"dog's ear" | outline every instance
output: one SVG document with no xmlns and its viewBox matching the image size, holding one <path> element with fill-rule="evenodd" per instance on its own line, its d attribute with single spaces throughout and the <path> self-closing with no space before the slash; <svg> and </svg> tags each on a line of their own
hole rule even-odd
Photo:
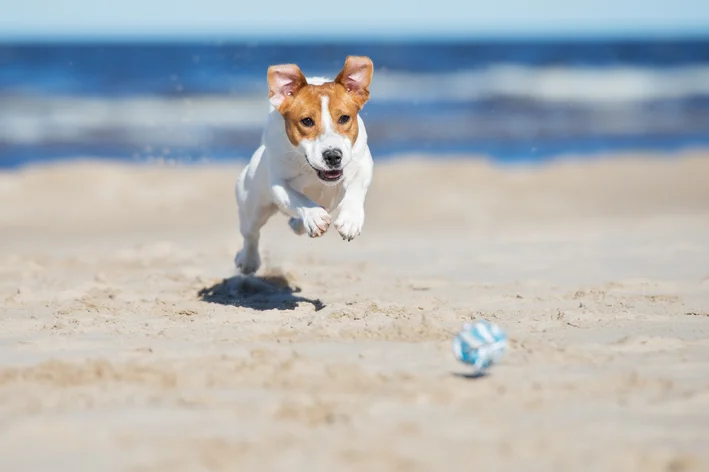
<svg viewBox="0 0 709 472">
<path fill-rule="evenodd" d="M 368 100 L 370 93 L 368 88 L 371 82 L 373 74 L 373 64 L 370 58 L 365 56 L 347 56 L 344 67 L 335 80 L 335 82 L 344 86 L 361 109 Z"/>
<path fill-rule="evenodd" d="M 307 84 L 306 79 L 297 65 L 293 64 L 285 64 L 281 65 L 275 65 L 268 68 L 267 77 L 269 88 L 269 98 L 272 105 L 281 112 L 286 108 L 288 103 L 297 92 L 301 88 Z"/>
</svg>

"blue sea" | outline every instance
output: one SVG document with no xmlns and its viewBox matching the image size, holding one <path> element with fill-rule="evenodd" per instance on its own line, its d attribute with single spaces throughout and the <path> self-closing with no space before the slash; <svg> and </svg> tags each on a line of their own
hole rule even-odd
<svg viewBox="0 0 709 472">
<path fill-rule="evenodd" d="M 45 161 L 88 157 L 132 161 L 198 162 L 247 159 L 257 145 L 268 108 L 266 70 L 271 63 L 298 63 L 306 75 L 337 75 L 347 55 L 369 55 L 376 65 L 371 100 L 363 111 L 375 160 L 405 154 L 430 155 L 484 155 L 497 162 L 535 162 L 568 155 L 592 155 L 623 150 L 665 152 L 709 144 L 709 39 L 591 40 L 525 40 L 346 43 L 242 43 L 221 42 L 0 44 L 0 166 L 5 168 Z"/>
</svg>

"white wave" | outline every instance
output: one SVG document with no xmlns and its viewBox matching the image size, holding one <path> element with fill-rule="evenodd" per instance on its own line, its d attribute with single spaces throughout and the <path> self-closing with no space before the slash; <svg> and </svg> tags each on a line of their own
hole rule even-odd
<svg viewBox="0 0 709 472">
<path fill-rule="evenodd" d="M 421 101 L 468 101 L 499 97 L 556 102 L 601 104 L 606 103 L 635 102 L 663 99 L 678 99 L 695 95 L 709 95 L 709 65 L 702 65 L 662 69 L 631 67 L 587 68 L 554 67 L 534 68 L 512 65 L 498 65 L 480 70 L 465 70 L 449 73 L 415 74 L 382 71 L 377 74 L 371 88 L 373 96 L 378 100 Z"/>
<path fill-rule="evenodd" d="M 136 141 L 149 141 L 157 135 L 170 135 L 171 141 L 187 145 L 199 142 L 211 127 L 227 127 L 238 129 L 258 127 L 264 124 L 268 111 L 268 99 L 252 97 L 210 97 L 178 98 L 146 97 L 111 98 L 13 96 L 0 98 L 0 140 L 17 143 L 30 143 L 46 140 L 69 140 L 106 130 L 120 130 Z"/>
<path fill-rule="evenodd" d="M 229 130 L 260 129 L 264 124 L 269 108 L 266 94 L 176 97 L 144 96 L 114 98 L 45 96 L 22 93 L 6 94 L 0 96 L 0 142 L 21 144 L 45 141 L 71 141 L 109 132 L 119 133 L 128 141 L 146 143 L 162 140 L 178 145 L 191 145 L 209 140 L 211 132 L 217 128 Z M 426 74 L 378 71 L 372 86 L 372 101 L 379 103 L 403 102 L 420 103 L 441 101 L 460 102 L 499 98 L 531 100 L 556 104 L 568 103 L 594 109 L 599 106 L 634 107 L 650 100 L 683 98 L 700 95 L 709 97 L 709 65 L 666 69 L 632 68 L 533 68 L 499 64 L 491 68 L 450 73 Z M 631 119 L 637 119 L 637 113 L 630 113 Z"/>
</svg>

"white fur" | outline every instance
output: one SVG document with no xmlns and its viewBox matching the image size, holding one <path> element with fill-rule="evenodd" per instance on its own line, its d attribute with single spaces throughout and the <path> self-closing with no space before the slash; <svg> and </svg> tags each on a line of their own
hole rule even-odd
<svg viewBox="0 0 709 472">
<path fill-rule="evenodd" d="M 244 247 L 236 254 L 235 263 L 242 273 L 249 274 L 256 272 L 260 266 L 259 245 L 260 229 L 278 210 L 289 217 L 289 225 L 296 234 L 308 234 L 311 238 L 323 235 L 334 221 L 334 226 L 344 240 L 350 241 L 361 233 L 365 217 L 364 206 L 366 195 L 373 175 L 373 162 L 367 143 L 367 134 L 362 118 L 357 114 L 359 131 L 357 141 L 352 143 L 345 137 L 334 132 L 325 97 L 323 101 L 323 119 L 330 119 L 330 126 L 324 126 L 324 132 L 316 139 L 293 146 L 286 135 L 284 119 L 275 107 L 271 105 L 261 144 L 239 177 L 235 188 L 239 212 L 240 231 L 244 239 Z M 315 169 L 326 170 L 321 151 L 332 146 L 342 148 L 343 177 L 335 183 L 325 182 L 318 177 Z M 329 80 L 319 77 L 307 78 L 309 84 L 322 84 Z"/>
</svg>

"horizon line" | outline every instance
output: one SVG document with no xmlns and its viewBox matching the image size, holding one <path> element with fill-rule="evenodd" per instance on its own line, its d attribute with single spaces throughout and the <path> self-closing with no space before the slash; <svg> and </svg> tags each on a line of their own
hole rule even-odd
<svg viewBox="0 0 709 472">
<path fill-rule="evenodd" d="M 382 42 L 395 43 L 437 42 L 512 41 L 548 41 L 587 42 L 617 40 L 709 40 L 709 28 L 654 29 L 650 28 L 639 28 L 635 29 L 599 29 L 504 31 L 448 32 L 418 32 L 414 31 L 397 33 L 372 32 L 364 37 L 360 34 L 350 33 L 304 35 L 285 32 L 276 34 L 220 32 L 189 32 L 185 33 L 167 32 L 140 33 L 136 32 L 112 33 L 73 33 L 65 32 L 43 33 L 0 33 L 0 43 L 36 43 L 41 42 L 88 43 L 141 43 L 149 42 L 162 43 L 166 42 L 267 43 L 295 42 L 299 44 L 320 43 L 332 44 L 357 42 L 362 43 L 378 43 Z"/>
</svg>

